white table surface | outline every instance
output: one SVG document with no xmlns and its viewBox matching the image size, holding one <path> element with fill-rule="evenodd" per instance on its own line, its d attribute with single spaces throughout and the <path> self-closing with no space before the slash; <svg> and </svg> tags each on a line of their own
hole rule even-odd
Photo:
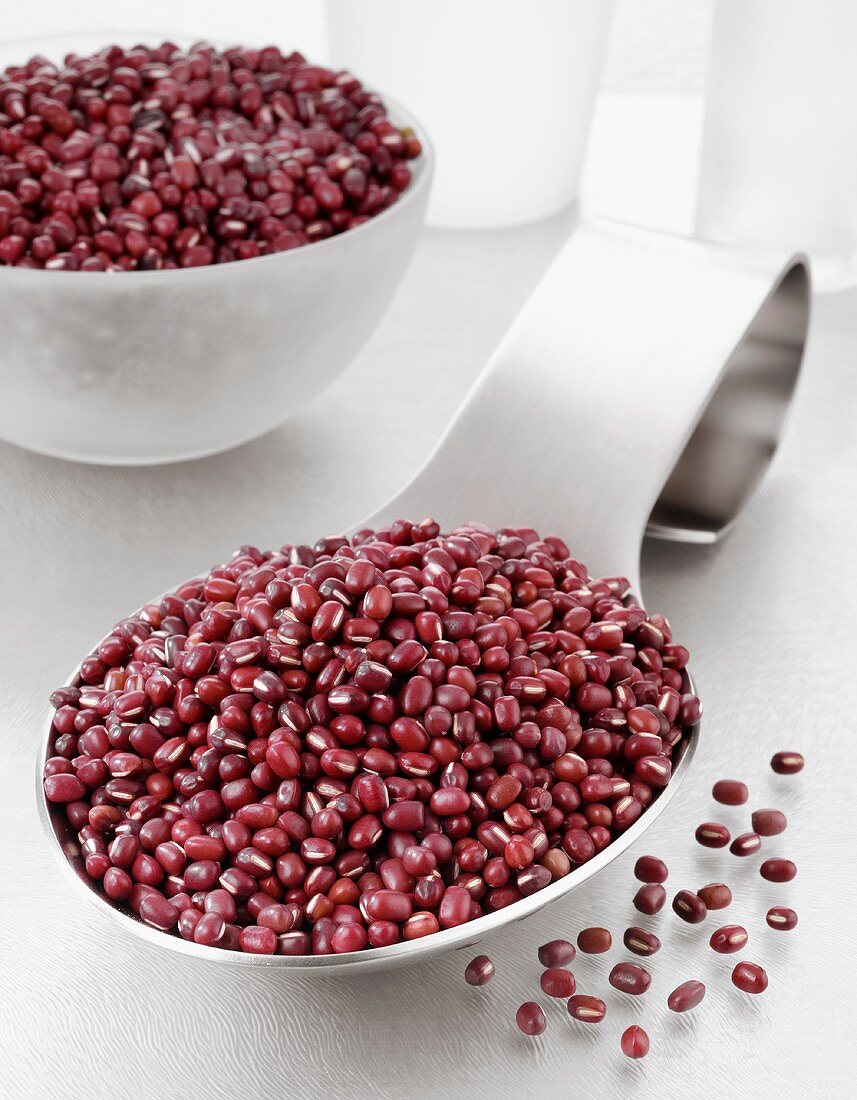
<svg viewBox="0 0 857 1100">
<path fill-rule="evenodd" d="M 498 973 L 488 988 L 473 991 L 462 982 L 468 952 L 411 968 L 360 977 L 290 976 L 212 966 L 126 940 L 63 879 L 47 852 L 35 811 L 33 768 L 48 692 L 118 616 L 249 540 L 266 547 L 340 528 L 372 510 L 417 469 L 566 230 L 569 218 L 562 216 L 531 227 L 481 234 L 428 232 L 385 322 L 352 368 L 297 421 L 235 452 L 195 463 L 132 471 L 70 465 L 0 444 L 2 772 L 0 776 L 0 917 L 0 1095 L 16 1099 L 193 1096 L 226 1098 L 584 1097 L 844 1097 L 857 1086 L 853 984 L 857 968 L 853 720 L 857 444 L 854 295 L 828 296 L 818 301 L 799 399 L 776 466 L 729 539 L 710 549 L 652 542 L 645 548 L 643 578 L 648 605 L 669 614 L 678 636 L 689 645 L 706 710 L 700 751 L 681 793 L 642 843 L 671 864 L 670 888 L 726 879 L 737 900 L 721 921 L 746 923 L 752 939 L 745 955 L 767 967 L 771 985 L 762 998 L 739 994 L 727 980 L 734 959 L 718 957 L 704 943 L 717 918 L 690 929 L 667 912 L 643 919 L 631 908 L 633 850 L 563 902 L 485 941 Z M 655 929 L 664 941 L 644 1004 L 608 990 L 609 1017 L 599 1029 L 571 1025 L 561 1005 L 548 1005 L 549 1030 L 536 1042 L 519 1035 L 511 1022 L 518 1003 L 538 995 L 535 949 L 544 940 L 602 922 L 620 935 L 634 921 Z M 694 106 L 601 104 L 588 180 L 591 208 L 660 225 L 688 210 L 687 197 L 624 111 L 641 109 L 689 172 L 694 158 Z M 788 887 L 765 884 L 750 861 L 698 848 L 691 836 L 698 821 L 718 818 L 739 829 L 759 805 L 779 805 L 790 817 L 787 834 L 765 843 L 765 852 L 795 858 L 800 874 Z M 610 139 L 617 118 L 641 145 L 638 195 L 629 197 Z M 709 984 L 707 1000 L 687 1018 L 666 1013 L 665 998 L 674 985 L 695 976 Z M 709 792 L 714 778 L 743 777 L 753 792 L 745 810 L 716 809 Z M 636 1019 L 652 1034 L 652 1052 L 645 1062 L 630 1064 L 618 1051 L 618 1034 Z M 580 989 L 603 991 L 609 967 L 625 953 L 575 963 Z M 774 777 L 766 762 L 780 747 L 804 750 L 808 768 L 798 777 Z M 766 908 L 781 901 L 801 914 L 797 932 L 776 934 L 763 924 Z"/>
</svg>

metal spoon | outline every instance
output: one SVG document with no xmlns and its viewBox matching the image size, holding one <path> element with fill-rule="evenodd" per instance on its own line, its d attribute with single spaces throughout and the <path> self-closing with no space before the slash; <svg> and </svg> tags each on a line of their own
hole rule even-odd
<svg viewBox="0 0 857 1100">
<path fill-rule="evenodd" d="M 534 525 L 544 534 L 559 533 L 594 574 L 625 574 L 638 596 L 640 551 L 644 533 L 687 541 L 713 542 L 728 529 L 773 457 L 799 372 L 809 321 L 809 275 L 803 257 L 784 258 L 775 268 L 746 254 L 614 225 L 598 224 L 579 229 L 570 238 L 500 344 L 429 461 L 412 482 L 360 527 L 379 527 L 399 516 L 435 515 L 446 527 L 472 519 L 496 526 Z M 591 860 L 539 892 L 468 923 L 420 939 L 349 955 L 261 956 L 204 947 L 154 929 L 109 904 L 85 874 L 76 839 L 62 809 L 45 801 L 41 769 L 51 750 L 50 721 L 39 754 L 37 784 L 40 814 L 48 840 L 64 869 L 121 928 L 155 945 L 220 963 L 289 969 L 388 967 L 478 942 L 484 935 L 528 915 L 580 885 L 626 850 L 663 812 L 684 778 L 699 737 L 697 724 L 677 752 L 670 783 L 634 825 Z"/>
</svg>

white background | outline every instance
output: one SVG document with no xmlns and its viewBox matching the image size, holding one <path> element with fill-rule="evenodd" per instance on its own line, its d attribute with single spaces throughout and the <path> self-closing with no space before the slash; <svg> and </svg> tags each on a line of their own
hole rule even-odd
<svg viewBox="0 0 857 1100">
<path fill-rule="evenodd" d="M 738 900 L 723 917 L 747 924 L 751 939 L 746 955 L 767 967 L 771 988 L 759 999 L 737 993 L 727 981 L 731 964 L 704 945 L 716 919 L 694 930 L 665 913 L 644 922 L 665 940 L 644 1005 L 610 991 L 608 1021 L 585 1032 L 550 1005 L 548 1032 L 535 1043 L 518 1035 L 510 1021 L 519 1002 L 537 994 L 537 944 L 597 922 L 620 933 L 631 917 L 633 851 L 557 906 L 487 941 L 498 975 L 483 991 L 463 985 L 464 955 L 362 978 L 297 978 L 209 966 L 121 938 L 61 877 L 46 853 L 34 806 L 33 770 L 48 692 L 118 616 L 250 540 L 266 547 L 344 527 L 385 499 L 418 468 L 568 226 L 564 217 L 526 228 L 485 234 L 427 233 L 391 311 L 359 360 L 301 419 L 238 451 L 199 462 L 141 471 L 72 466 L 0 444 L 0 554 L 2 585 L 0 832 L 0 1094 L 14 1098 L 207 1097 L 583 1097 L 844 1097 L 857 1085 L 855 1061 L 855 690 L 855 480 L 857 461 L 854 294 L 844 293 L 818 300 L 802 387 L 786 440 L 770 476 L 729 539 L 712 549 L 648 543 L 643 575 L 648 605 L 669 614 L 677 635 L 689 645 L 706 709 L 700 753 L 679 796 L 643 844 L 668 859 L 674 888 L 726 878 Z M 618 8 L 586 185 L 590 208 L 672 225 L 688 215 L 699 109 L 685 97 L 703 87 L 709 5 L 678 0 L 624 0 Z M 749 814 L 713 807 L 710 784 L 721 775 L 748 781 L 752 805 L 779 805 L 790 817 L 789 830 L 765 849 L 797 860 L 800 875 L 789 887 L 764 884 L 749 861 L 697 848 L 692 839 L 694 824 L 714 816 L 739 829 Z M 227 37 L 291 37 L 316 53 L 321 42 L 315 4 L 166 4 L 147 4 L 145 25 Z M 56 0 L 3 14 L 3 37 L 66 29 L 138 28 L 143 17 L 138 3 L 89 3 L 86 16 Z M 664 1002 L 671 987 L 692 976 L 706 980 L 710 993 L 693 1015 L 668 1017 Z M 632 1065 L 618 1053 L 618 1035 L 634 1019 L 653 1036 L 647 1061 Z M 620 949 L 575 965 L 580 989 L 600 991 Z M 780 747 L 804 750 L 809 766 L 796 778 L 774 778 L 766 761 Z M 801 925 L 792 935 L 767 931 L 763 912 L 776 901 L 795 905 Z"/>
</svg>

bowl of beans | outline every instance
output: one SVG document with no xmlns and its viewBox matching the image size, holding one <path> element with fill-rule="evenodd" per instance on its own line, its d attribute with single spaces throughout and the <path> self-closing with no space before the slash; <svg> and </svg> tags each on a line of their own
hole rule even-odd
<svg viewBox="0 0 857 1100">
<path fill-rule="evenodd" d="M 173 43 L 105 45 L 103 39 L 68 39 L 44 45 L 20 43 L 0 49 L 0 379 L 4 392 L 0 437 L 33 450 L 81 461 L 139 465 L 196 457 L 231 447 L 265 433 L 296 413 L 346 367 L 379 322 L 406 268 L 422 223 L 432 175 L 432 155 L 421 127 L 409 114 L 346 72 L 330 70 L 275 46 L 252 48 Z"/>
<path fill-rule="evenodd" d="M 628 847 L 662 812 L 685 774 L 698 736 L 700 705 L 687 671 L 688 654 L 662 616 L 643 610 L 623 576 L 592 577 L 561 539 L 524 527 L 494 529 L 474 522 L 448 530 L 428 518 L 265 552 L 250 546 L 123 619 L 82 661 L 66 685 L 54 692 L 39 764 L 39 804 L 48 840 L 70 878 L 128 934 L 211 961 L 290 968 L 394 965 L 477 942 L 488 932 L 528 915 L 580 885 Z"/>
</svg>

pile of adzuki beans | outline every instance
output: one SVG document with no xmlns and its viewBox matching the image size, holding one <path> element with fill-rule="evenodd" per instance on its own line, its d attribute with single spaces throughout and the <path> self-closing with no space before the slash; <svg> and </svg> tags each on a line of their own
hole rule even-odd
<svg viewBox="0 0 857 1100">
<path fill-rule="evenodd" d="M 568 939 L 553 939 L 538 948 L 538 962 L 543 968 L 539 981 L 542 992 L 549 998 L 565 1000 L 569 1017 L 583 1024 L 601 1024 L 607 1014 L 607 1003 L 593 994 L 578 994 L 576 976 L 568 968 L 578 952 L 600 955 L 610 951 L 614 940 L 608 928 L 588 927 L 579 931 L 576 948 Z M 733 897 L 728 884 L 715 881 L 696 890 L 681 889 L 673 896 L 672 911 L 690 925 L 702 924 L 710 913 L 730 907 Z M 667 865 L 658 857 L 643 854 L 634 865 L 634 876 L 644 884 L 634 894 L 633 905 L 641 913 L 651 918 L 663 908 L 667 896 L 664 884 L 670 875 Z M 778 836 L 787 829 L 787 816 L 778 809 L 763 808 L 752 811 L 752 833 L 743 834 L 741 844 L 731 844 L 730 854 L 743 858 L 762 849 L 762 838 Z M 614 964 L 607 982 L 620 993 L 636 998 L 648 992 L 653 977 L 646 967 L 630 960 Z M 768 987 L 768 974 L 759 964 L 742 959 L 732 969 L 731 982 L 739 991 L 753 995 L 763 993 Z M 728 956 L 743 950 L 751 938 L 746 928 L 735 923 L 717 927 L 707 940 L 712 951 Z M 704 999 L 707 987 L 697 979 L 687 979 L 673 989 L 666 1000 L 669 1011 L 683 1014 L 696 1008 Z M 647 958 L 661 951 L 661 940 L 653 931 L 633 925 L 625 929 L 623 944 L 628 953 Z M 529 1036 L 539 1036 L 547 1029 L 547 1016 L 540 1002 L 526 1001 L 518 1007 L 514 1020 L 519 1030 Z M 620 1038 L 621 1051 L 630 1059 L 646 1058 L 650 1048 L 649 1035 L 639 1024 L 628 1026 Z M 724 806 L 744 806 L 750 796 L 746 784 L 737 780 L 720 780 L 713 785 L 712 797 Z M 771 883 L 789 883 L 798 872 L 794 862 L 777 856 L 761 862 L 759 875 Z M 487 955 L 479 955 L 468 964 L 463 977 L 471 986 L 484 986 L 494 978 L 495 965 Z M 696 829 L 696 841 L 709 848 L 726 848 L 730 831 L 722 824 L 704 823 Z M 776 905 L 766 911 L 766 925 L 776 931 L 792 931 L 798 924 L 798 915 L 791 907 Z M 769 762 L 774 773 L 794 776 L 805 767 L 802 754 L 792 751 L 777 752 Z"/>
<path fill-rule="evenodd" d="M 252 258 L 316 242 L 359 225 L 389 207 L 412 181 L 408 162 L 421 154 L 420 142 L 411 131 L 397 129 L 388 118 L 385 103 L 350 74 L 310 64 L 298 53 L 283 54 L 277 47 L 216 49 L 202 42 L 184 50 L 169 42 L 153 47 L 106 47 L 92 56 L 68 55 L 59 67 L 39 55 L 0 74 L 0 265 L 83 271 L 151 270 L 208 265 Z"/>
<path fill-rule="evenodd" d="M 560 539 L 522 528 L 493 531 L 474 523 L 445 534 L 429 519 L 270 552 L 244 546 L 233 559 L 120 622 L 81 666 L 78 684 L 54 692 L 53 746 L 43 779 L 47 799 L 65 807 L 89 875 L 115 905 L 129 908 L 148 924 L 201 944 L 253 953 L 314 954 L 353 952 L 426 936 L 512 904 L 584 864 L 633 823 L 670 779 L 673 753 L 701 711 L 683 676 L 688 651 L 673 641 L 667 620 L 640 609 L 622 577 L 592 578 Z"/>
</svg>

